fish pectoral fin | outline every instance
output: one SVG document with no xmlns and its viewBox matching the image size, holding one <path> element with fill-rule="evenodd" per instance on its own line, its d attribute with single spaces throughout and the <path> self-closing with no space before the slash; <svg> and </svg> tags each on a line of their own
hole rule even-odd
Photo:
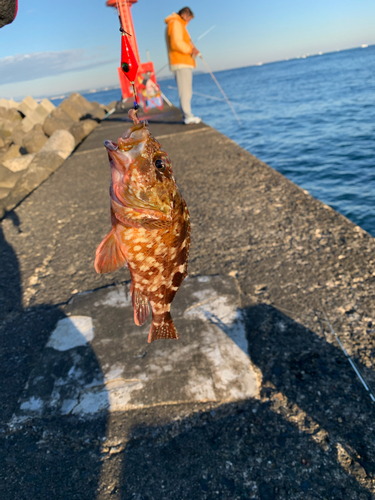
<svg viewBox="0 0 375 500">
<path fill-rule="evenodd" d="M 132 287 L 132 300 L 134 312 L 134 321 L 136 325 L 140 326 L 144 324 L 148 318 L 149 314 L 149 306 L 147 298 L 138 290 Z"/>
<path fill-rule="evenodd" d="M 95 269 L 97 273 L 107 273 L 112 272 L 118 269 L 123 267 L 126 263 L 126 259 L 124 255 L 121 250 L 121 248 L 116 236 L 115 229 L 112 229 L 108 235 L 102 241 L 96 251 L 95 265 Z"/>
<path fill-rule="evenodd" d="M 171 225 L 171 221 L 167 220 L 153 219 L 144 219 L 141 224 L 143 228 L 150 230 L 155 229 L 167 228 Z"/>
<path fill-rule="evenodd" d="M 116 213 L 115 215 L 116 219 L 126 226 L 127 227 L 139 228 L 142 227 L 141 223 L 129 217 L 125 216 L 121 214 Z"/>
<path fill-rule="evenodd" d="M 160 321 L 157 320 L 159 319 L 155 314 L 153 319 L 149 333 L 148 339 L 148 343 L 152 342 L 159 339 L 179 339 L 179 337 L 171 316 L 170 312 L 166 312 L 164 316 L 162 316 Z"/>
<path fill-rule="evenodd" d="M 170 226 L 171 222 L 171 217 L 162 212 L 162 211 L 150 209 L 136 209 L 120 205 L 120 204 L 112 200 L 112 209 L 116 219 L 126 226 L 135 228 L 158 229 Z"/>
<path fill-rule="evenodd" d="M 154 229 L 158 229 L 167 227 L 171 225 L 171 221 L 167 220 L 154 219 L 143 216 L 138 217 L 134 218 L 117 213 L 115 215 L 116 219 L 128 227 L 139 228 L 143 227 L 143 228 L 151 230 Z"/>
</svg>

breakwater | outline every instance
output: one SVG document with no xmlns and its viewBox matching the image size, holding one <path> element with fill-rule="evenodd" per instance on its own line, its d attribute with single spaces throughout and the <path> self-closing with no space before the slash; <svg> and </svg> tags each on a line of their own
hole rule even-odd
<svg viewBox="0 0 375 500">
<path fill-rule="evenodd" d="M 149 127 L 172 159 L 176 180 L 191 212 L 192 236 L 188 283 L 190 302 L 171 305 L 182 308 L 179 343 L 145 345 L 142 328 L 139 334 L 127 328 L 132 318 L 125 315 L 129 274 L 124 270 L 108 275 L 97 275 L 93 267 L 94 251 L 109 227 L 108 187 L 111 178 L 103 139 L 116 140 L 128 126 L 120 112 L 103 121 L 49 178 L 1 222 L 2 250 L 9 265 L 0 269 L 3 346 L 1 364 L 4 374 L 4 390 L 1 395 L 3 440 L 7 452 L 5 498 L 14 498 L 16 493 L 26 498 L 35 482 L 39 495 L 57 499 L 61 491 L 73 491 L 83 499 L 128 496 L 173 499 L 208 498 L 219 495 L 224 499 L 242 498 L 300 500 L 318 495 L 323 498 L 370 498 L 374 493 L 372 476 L 375 451 L 372 437 L 373 405 L 324 322 L 324 312 L 370 384 L 374 382 L 374 284 L 375 240 L 359 227 L 316 199 L 220 133 L 204 124 L 187 127 L 170 118 Z M 207 374 L 206 366 L 218 366 L 225 361 L 228 351 L 220 353 L 210 328 L 215 326 L 229 339 L 237 323 L 243 325 L 247 346 L 247 355 L 259 379 L 259 391 L 254 397 L 237 395 L 236 401 L 215 400 L 209 393 L 196 391 Z M 123 408 L 117 411 L 109 404 L 98 406 L 96 413 L 75 415 L 73 406 L 62 405 L 63 379 L 71 382 L 68 395 L 86 402 L 87 394 L 78 383 L 91 381 L 92 373 L 99 374 L 89 392 L 104 396 L 123 389 L 142 391 L 141 384 L 152 384 L 159 402 L 167 394 L 169 403 L 128 409 L 134 399 L 122 399 Z M 73 315 L 88 319 L 99 332 L 98 339 L 79 345 L 70 351 L 54 351 L 52 334 L 57 324 Z M 195 331 L 197 318 L 184 315 L 193 304 L 206 320 L 207 336 Z M 221 298 L 236 289 L 238 296 L 237 315 L 231 316 Z M 179 399 L 178 387 L 169 381 L 183 380 L 191 399 Z M 220 376 L 228 378 L 232 389 L 243 373 L 223 370 Z M 127 369 L 119 350 L 123 348 L 142 377 Z M 192 350 L 204 346 L 206 359 L 190 357 Z M 184 353 L 171 373 L 174 349 Z M 212 279 L 217 284 L 208 295 L 204 286 Z M 219 301 L 218 308 L 205 309 L 214 299 Z M 80 363 L 80 374 L 70 369 Z M 34 481 L 18 481 L 26 475 Z M 58 450 L 59 460 L 50 459 Z"/>
<path fill-rule="evenodd" d="M 373 90 L 375 83 L 375 46 L 365 47 L 254 66 L 221 71 L 216 76 L 240 117 L 244 127 L 239 126 L 230 110 L 209 74 L 194 75 L 193 112 L 222 133 L 325 203 L 341 213 L 375 237 L 375 213 L 373 199 L 375 180 L 373 165 L 373 153 L 375 106 Z M 179 104 L 175 80 L 160 81 L 162 90 L 175 105 Z"/>
<path fill-rule="evenodd" d="M 39 104 L 30 96 L 26 97 L 21 103 L 0 98 L 0 219 L 8 211 L 12 209 L 56 170 L 71 153 L 97 126 L 110 108 L 96 102 L 91 103 L 78 93 L 73 93 L 57 107 L 47 99 L 43 99 Z"/>
</svg>

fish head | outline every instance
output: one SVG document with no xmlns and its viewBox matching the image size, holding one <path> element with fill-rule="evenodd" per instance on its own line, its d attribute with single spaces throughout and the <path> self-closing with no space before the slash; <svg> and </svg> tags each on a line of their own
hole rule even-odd
<svg viewBox="0 0 375 500">
<path fill-rule="evenodd" d="M 104 143 L 108 153 L 111 168 L 112 178 L 111 197 L 119 204 L 137 210 L 153 210 L 162 212 L 167 217 L 171 216 L 174 197 L 178 191 L 173 174 L 171 161 L 168 155 L 162 148 L 159 142 L 151 135 L 147 125 L 142 122 L 133 126 L 120 137 L 117 143 L 107 140 Z"/>
</svg>

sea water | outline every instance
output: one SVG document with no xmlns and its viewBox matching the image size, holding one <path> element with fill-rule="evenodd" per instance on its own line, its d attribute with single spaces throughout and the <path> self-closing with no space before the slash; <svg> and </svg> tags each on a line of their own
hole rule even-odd
<svg viewBox="0 0 375 500">
<path fill-rule="evenodd" d="M 205 123 L 211 125 L 319 199 L 344 215 L 375 237 L 375 209 L 374 205 L 375 183 L 375 45 L 365 48 L 361 48 L 218 72 L 215 75 L 231 102 L 241 121 L 241 126 L 225 101 L 223 97 L 209 74 L 194 75 L 192 107 L 193 113 L 201 117 Z M 179 101 L 174 79 L 159 81 L 163 93 L 178 107 Z M 119 98 L 119 89 L 105 92 L 85 94 L 88 99 L 106 103 Z"/>
</svg>

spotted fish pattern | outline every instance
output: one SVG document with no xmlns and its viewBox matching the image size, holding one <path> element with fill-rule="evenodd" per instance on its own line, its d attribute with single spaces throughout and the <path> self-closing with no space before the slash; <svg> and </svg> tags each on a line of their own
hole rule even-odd
<svg viewBox="0 0 375 500">
<path fill-rule="evenodd" d="M 133 126 L 120 137 L 117 143 L 110 141 L 105 141 L 110 163 L 112 180 L 110 189 L 112 229 L 96 250 L 95 268 L 98 273 L 108 273 L 127 265 L 130 271 L 132 281 L 131 292 L 134 311 L 134 320 L 137 325 L 143 325 L 149 316 L 149 303 L 152 311 L 152 322 L 148 338 L 149 343 L 158 339 L 179 339 L 178 334 L 170 313 L 171 304 L 186 275 L 190 241 L 190 230 L 189 213 L 185 202 L 181 196 L 173 176 L 171 160 L 160 144 L 151 134 L 145 123 L 139 123 Z"/>
</svg>

